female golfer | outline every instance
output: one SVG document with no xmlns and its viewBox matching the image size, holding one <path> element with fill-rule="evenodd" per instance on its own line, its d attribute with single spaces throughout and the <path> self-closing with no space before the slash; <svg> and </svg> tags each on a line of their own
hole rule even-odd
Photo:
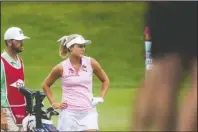
<svg viewBox="0 0 198 132">
<path fill-rule="evenodd" d="M 57 109 L 61 109 L 58 124 L 58 130 L 63 131 L 99 131 L 98 124 L 98 114 L 96 108 L 96 104 L 104 102 L 104 97 L 108 89 L 109 85 L 109 78 L 101 67 L 99 63 L 94 59 L 86 56 L 84 56 L 85 50 L 85 45 L 92 42 L 89 40 L 85 40 L 81 35 L 73 34 L 68 36 L 64 36 L 57 41 L 60 42 L 60 47 L 59 52 L 61 57 L 65 57 L 66 59 L 54 67 L 46 78 L 43 83 L 43 88 L 52 106 Z M 59 78 L 61 79 L 62 87 L 62 100 L 59 104 L 55 101 L 54 94 L 50 89 L 51 85 Z M 92 77 L 93 73 L 99 78 L 102 83 L 100 95 L 99 97 L 93 97 L 92 90 Z"/>
</svg>

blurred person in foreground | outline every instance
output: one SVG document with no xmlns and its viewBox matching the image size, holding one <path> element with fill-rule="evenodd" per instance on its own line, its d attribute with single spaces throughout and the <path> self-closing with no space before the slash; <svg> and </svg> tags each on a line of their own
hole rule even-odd
<svg viewBox="0 0 198 132">
<path fill-rule="evenodd" d="M 152 60 L 151 49 L 152 41 L 151 41 L 152 39 L 150 34 L 150 30 L 148 24 L 145 26 L 144 35 L 144 52 L 145 68 L 145 72 L 144 77 L 140 84 L 140 87 L 144 87 L 144 80 L 145 76 L 149 73 L 147 72 L 150 72 L 152 68 Z M 138 90 L 140 91 L 137 91 L 138 98 L 136 98 L 137 101 L 136 102 L 137 104 L 141 104 L 141 101 L 145 101 L 139 98 L 142 98 L 142 96 L 139 96 L 142 94 L 142 90 Z M 135 115 L 136 117 L 134 118 L 139 118 L 140 115 L 136 113 Z M 139 111 L 140 108 L 138 107 L 140 106 L 141 107 L 141 105 L 139 105 L 138 106 L 136 109 Z M 138 121 L 134 122 L 137 123 L 137 122 Z"/>
<path fill-rule="evenodd" d="M 20 28 L 16 27 L 11 27 L 6 30 L 6 31 L 4 35 L 5 45 L 5 50 L 1 55 L 1 131 L 22 131 L 22 120 L 25 118 L 26 114 L 25 108 L 26 104 L 25 98 L 18 90 L 19 87 L 23 87 L 24 85 L 24 65 L 22 59 L 17 55 L 22 52 L 23 52 L 23 41 L 24 39 L 28 39 L 30 37 L 24 36 L 23 32 Z"/>
<path fill-rule="evenodd" d="M 85 46 L 92 42 L 89 40 L 85 40 L 81 35 L 73 34 L 68 36 L 64 36 L 57 41 L 60 41 L 60 57 L 67 57 L 64 61 L 56 65 L 52 70 L 43 83 L 43 88 L 51 104 L 54 108 L 61 109 L 61 113 L 60 114 L 58 124 L 58 130 L 63 131 L 99 131 L 98 124 L 98 114 L 96 108 L 96 104 L 104 102 L 104 98 L 109 86 L 109 81 L 108 77 L 105 72 L 100 65 L 96 60 L 90 57 L 84 56 L 85 50 Z M 60 78 L 61 79 L 62 85 L 62 101 L 59 103 L 57 103 L 52 92 L 50 88 L 55 81 Z M 92 81 L 93 73 L 99 78 L 102 83 L 100 95 L 99 97 L 93 97 L 92 90 Z M 67 56 L 68 53 L 68 57 Z"/>
<path fill-rule="evenodd" d="M 197 2 L 188 1 L 184 2 L 177 2 L 164 1 L 160 2 L 148 2 L 148 24 L 150 29 L 152 40 L 151 52 L 153 60 L 152 63 L 152 69 L 146 74 L 143 87 L 140 89 L 138 97 L 134 123 L 133 130 L 136 131 L 147 131 L 151 130 L 162 131 L 197 131 Z M 180 83 L 182 79 L 182 75 L 184 71 L 188 71 L 192 78 L 191 86 L 184 99 L 184 104 L 180 107 L 178 107 L 179 104 L 177 99 L 179 94 Z"/>
</svg>

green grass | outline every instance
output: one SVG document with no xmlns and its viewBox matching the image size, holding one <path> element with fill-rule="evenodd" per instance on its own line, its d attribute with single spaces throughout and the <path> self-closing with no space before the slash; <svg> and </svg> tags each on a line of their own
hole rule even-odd
<svg viewBox="0 0 198 132">
<path fill-rule="evenodd" d="M 6 29 L 11 26 L 18 26 L 22 28 L 25 34 L 32 38 L 24 42 L 25 51 L 19 55 L 24 59 L 25 67 L 25 81 L 28 88 L 36 90 L 41 90 L 41 83 L 53 67 L 63 60 L 58 55 L 59 44 L 56 42 L 61 36 L 76 33 L 82 34 L 86 39 L 91 39 L 93 43 L 86 48 L 86 55 L 93 57 L 99 62 L 108 75 L 111 82 L 109 91 L 105 99 L 105 104 L 98 105 L 99 119 L 99 125 L 102 130 L 129 130 L 130 118 L 135 115 L 132 114 L 134 101 L 138 84 L 144 72 L 144 53 L 143 55 L 144 47 L 143 31 L 144 19 L 143 21 L 145 7 L 144 2 L 1 2 L 1 38 L 3 38 L 3 35 Z M 59 81 L 53 85 L 52 89 L 57 101 L 60 101 L 61 97 L 61 90 L 60 83 Z M 100 83 L 94 75 L 94 95 L 99 95 Z M 1 39 L 1 52 L 4 48 L 4 41 Z M 44 100 L 47 108 L 49 104 L 47 99 Z M 53 118 L 55 124 L 57 124 L 57 117 Z"/>
<path fill-rule="evenodd" d="M 112 84 L 121 87 L 136 87 L 136 83 L 142 76 L 144 67 L 143 54 L 143 28 L 144 2 L 2 2 L 2 22 L 1 35 L 2 37 L 6 29 L 11 26 L 19 26 L 25 31 L 23 32 L 32 38 L 29 40 L 25 41 L 24 52 L 20 55 L 24 58 L 26 77 L 26 84 L 30 87 L 35 88 L 39 88 L 41 83 L 53 66 L 63 60 L 58 55 L 58 46 L 57 39 L 64 35 L 67 35 L 73 33 L 77 33 L 81 34 L 86 38 L 92 40 L 92 45 L 87 46 L 86 55 L 93 57 L 97 60 L 108 74 Z M 2 43 L 1 47 L 4 48 L 4 42 L 2 38 L 1 42 Z"/>
</svg>

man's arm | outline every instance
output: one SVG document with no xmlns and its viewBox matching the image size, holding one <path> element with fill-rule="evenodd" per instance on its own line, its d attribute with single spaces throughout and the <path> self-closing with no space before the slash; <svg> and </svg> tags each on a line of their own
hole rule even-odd
<svg viewBox="0 0 198 132">
<path fill-rule="evenodd" d="M 2 107 L 4 100 L 3 95 L 4 97 L 5 93 L 4 90 L 5 92 L 4 87 L 5 89 L 4 84 L 4 80 L 5 82 L 4 75 L 4 66 L 2 60 L 1 61 L 1 107 Z"/>
<path fill-rule="evenodd" d="M 6 129 L 7 129 L 6 117 L 4 112 L 2 108 L 2 107 L 6 101 L 5 95 L 6 97 L 5 88 L 5 81 L 4 70 L 4 66 L 2 60 L 1 61 L 1 129 L 5 130 Z"/>
<path fill-rule="evenodd" d="M 7 102 L 6 99 L 6 87 L 5 76 L 4 65 L 2 59 L 1 62 L 1 108 L 2 106 L 5 107 L 5 103 Z"/>
</svg>

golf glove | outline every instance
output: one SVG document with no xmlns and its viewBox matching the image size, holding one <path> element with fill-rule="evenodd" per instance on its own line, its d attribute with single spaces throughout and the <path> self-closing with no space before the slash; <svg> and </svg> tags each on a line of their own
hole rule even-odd
<svg viewBox="0 0 198 132">
<path fill-rule="evenodd" d="M 99 103 L 103 103 L 104 102 L 103 98 L 99 97 L 93 97 L 92 100 L 92 105 L 93 107 L 97 105 Z"/>
</svg>

